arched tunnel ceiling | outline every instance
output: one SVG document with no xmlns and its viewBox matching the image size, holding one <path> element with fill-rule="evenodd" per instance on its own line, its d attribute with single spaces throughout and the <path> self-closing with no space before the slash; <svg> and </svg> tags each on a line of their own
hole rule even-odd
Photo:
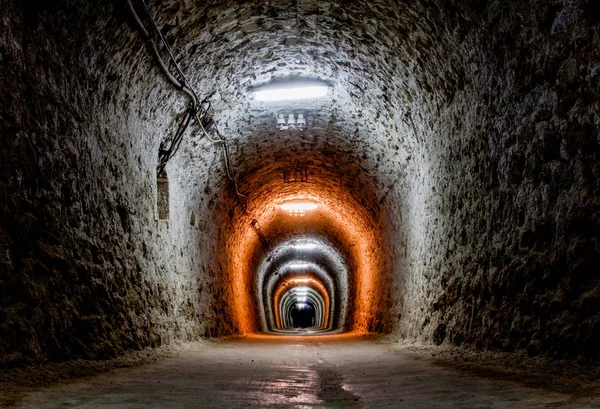
<svg viewBox="0 0 600 409">
<path fill-rule="evenodd" d="M 444 93 L 456 84 L 454 64 L 461 61 L 453 52 L 460 48 L 455 27 L 450 30 L 428 30 L 432 24 L 444 27 L 453 23 L 451 13 L 441 13 L 435 6 L 414 4 L 350 2 L 341 6 L 333 2 L 295 2 L 272 4 L 267 11 L 261 2 L 210 4 L 188 10 L 184 7 L 157 8 L 159 25 L 168 24 L 167 38 L 172 38 L 183 68 L 190 76 L 192 83 L 209 95 L 222 133 L 232 140 L 232 157 L 242 192 L 248 196 L 250 217 L 258 220 L 262 236 L 274 244 L 297 232 L 331 236 L 343 252 L 354 252 L 353 267 L 358 271 L 349 284 L 357 306 L 349 309 L 358 319 L 350 327 L 381 328 L 393 305 L 386 301 L 390 291 L 389 273 L 382 268 L 390 256 L 381 254 L 388 238 L 380 226 L 384 214 L 381 206 L 392 189 L 396 194 L 410 184 L 406 176 L 415 170 L 410 158 L 419 154 L 421 162 L 416 172 L 427 174 L 431 141 L 423 143 L 413 120 L 449 96 Z M 250 91 L 255 86 L 274 80 L 289 80 L 295 78 L 319 79 L 331 85 L 330 94 L 321 100 L 297 103 L 270 104 L 253 101 Z M 199 203 L 207 191 L 193 188 L 215 161 L 206 155 L 206 144 L 189 138 L 171 165 L 181 176 L 183 185 Z M 325 208 L 322 218 L 303 224 L 280 215 L 274 209 L 283 199 L 310 198 Z M 274 116 L 279 113 L 304 113 L 310 125 L 306 131 L 281 132 L 276 129 Z M 245 331 L 255 328 L 256 314 L 248 313 L 254 303 L 248 301 L 238 307 L 239 326 Z M 248 282 L 253 273 L 246 269 L 231 278 L 237 284 L 236 297 L 242 300 L 252 285 Z M 285 185 L 282 174 L 302 168 L 308 177 L 306 183 Z M 230 188 L 228 181 L 212 179 L 207 184 L 225 196 Z M 244 256 L 231 270 L 242 271 L 254 255 Z M 246 241 L 229 249 L 237 255 L 251 246 Z M 237 237 L 241 228 L 234 227 L 228 236 Z"/>
<path fill-rule="evenodd" d="M 390 260 L 394 259 L 396 273 L 411 266 L 407 250 L 428 269 L 434 258 L 432 252 L 449 255 L 449 245 L 430 237 L 434 225 L 441 236 L 456 225 L 447 222 L 455 202 L 442 200 L 436 192 L 462 176 L 457 164 L 475 175 L 470 190 L 463 193 L 479 209 L 485 209 L 484 196 L 474 196 L 475 189 L 483 190 L 489 181 L 478 177 L 489 167 L 490 156 L 476 157 L 487 149 L 488 140 L 469 138 L 470 129 L 478 129 L 477 110 L 487 109 L 487 100 L 465 101 L 461 92 L 473 77 L 482 85 L 493 80 L 493 71 L 481 72 L 477 64 L 487 63 L 494 50 L 487 50 L 480 42 L 479 14 L 489 5 L 483 1 L 419 1 L 413 2 L 287 2 L 265 5 L 261 2 L 190 5 L 162 4 L 155 9 L 159 24 L 173 28 L 165 34 L 173 41 L 183 68 L 204 95 L 210 95 L 222 132 L 233 141 L 232 156 L 242 189 L 250 199 L 249 209 L 263 225 L 273 204 L 298 194 L 327 203 L 330 214 L 348 215 L 348 220 L 360 221 L 358 231 L 372 233 L 365 241 L 379 249 L 390 249 L 386 257 L 376 256 L 370 261 L 370 275 L 381 275 L 385 279 L 366 290 L 359 298 L 368 299 L 375 288 L 401 289 L 390 303 L 384 293 L 379 303 L 400 307 L 408 293 L 415 305 L 405 305 L 410 320 L 417 322 L 421 303 L 433 303 L 445 289 L 440 284 L 429 287 L 422 278 L 426 271 L 393 283 L 388 280 Z M 328 81 L 333 92 L 320 102 L 269 106 L 251 101 L 250 88 L 266 82 L 288 78 L 307 78 Z M 179 172 L 182 186 L 199 201 L 205 200 L 205 190 L 193 188 L 208 170 L 218 169 L 217 159 L 206 154 L 207 144 L 190 138 L 171 166 Z M 275 113 L 305 112 L 310 125 L 306 132 L 280 132 L 275 129 Z M 289 167 L 305 166 L 311 182 L 303 187 L 282 185 L 282 172 Z M 291 232 L 284 219 L 264 229 L 268 240 Z M 205 182 L 223 196 L 230 188 L 225 178 Z M 469 220 L 463 212 L 464 224 L 472 230 L 484 230 L 485 221 Z M 466 109 L 469 117 L 464 128 L 455 124 L 457 110 Z M 466 159 L 458 158 L 466 149 L 477 153 Z M 474 239 L 475 250 L 484 254 L 483 243 Z M 502 13 L 497 3 L 486 9 L 491 13 Z M 323 233 L 331 227 L 326 223 L 316 228 L 316 233 Z M 367 313 L 359 312 L 365 323 L 374 318 Z M 451 132 L 459 132 L 460 141 L 447 137 Z M 367 328 L 381 328 L 380 324 L 363 324 Z M 238 293 L 250 287 L 248 283 L 239 286 Z M 480 98 L 490 98 L 484 90 Z M 397 243 L 391 250 L 390 239 Z M 168 116 L 174 112 L 163 109 Z"/>
<path fill-rule="evenodd" d="M 316 287 L 299 285 L 290 289 L 283 291 L 281 296 L 276 296 L 278 313 L 277 325 L 272 328 L 279 330 L 290 330 L 294 326 L 291 314 L 294 309 L 300 309 L 298 305 L 309 305 L 315 312 L 315 319 L 314 326 L 309 326 L 321 330 L 330 328 L 330 324 L 328 321 L 328 313 L 329 299 L 326 292 L 321 291 L 324 289 Z M 298 291 L 303 291 L 301 296 L 298 295 Z"/>
<path fill-rule="evenodd" d="M 287 2 L 207 2 L 200 6 L 192 3 L 150 3 L 149 7 L 173 44 L 182 67 L 202 96 L 210 96 L 223 133 L 238 142 L 234 156 L 241 175 L 255 174 L 255 168 L 269 164 L 256 179 L 264 180 L 271 170 L 279 177 L 279 154 L 289 161 L 311 158 L 306 165 L 329 163 L 333 154 L 343 155 L 337 165 L 337 179 L 352 178 L 358 171 L 383 184 L 399 182 L 408 157 L 418 153 L 414 115 L 423 115 L 427 109 L 451 97 L 461 74 L 455 67 L 461 66 L 460 23 L 473 12 L 470 8 L 446 1 L 443 8 L 432 2 L 352 2 L 291 1 Z M 271 105 L 253 102 L 250 91 L 253 86 L 272 80 L 292 77 L 323 79 L 332 85 L 332 93 L 328 98 L 317 102 Z M 302 134 L 283 135 L 275 130 L 274 112 L 293 113 L 306 111 L 311 130 Z M 205 158 L 205 146 L 194 150 L 188 141 L 186 169 Z M 312 156 L 322 150 L 327 160 Z"/>
<path fill-rule="evenodd" d="M 229 132 L 243 136 L 265 132 L 272 122 L 271 112 L 259 104 L 252 104 L 248 88 L 279 77 L 294 76 L 327 80 L 333 87 L 335 92 L 330 100 L 306 106 L 322 127 L 341 124 L 350 137 L 357 127 L 372 131 L 378 128 L 372 121 L 387 122 L 392 126 L 403 121 L 392 121 L 396 116 L 400 117 L 423 101 L 415 101 L 425 90 L 446 90 L 449 97 L 453 93 L 459 74 L 456 69 L 458 45 L 461 40 L 461 24 L 475 16 L 471 5 L 477 2 L 444 1 L 442 6 L 434 2 L 407 2 L 385 1 L 374 2 L 288 1 L 267 3 L 258 1 L 241 3 L 233 1 L 223 2 L 212 1 L 199 5 L 191 3 L 165 2 L 150 6 L 161 25 L 171 28 L 165 35 L 173 42 L 184 69 L 198 88 L 213 96 L 215 110 L 224 112 L 220 122 Z"/>
<path fill-rule="evenodd" d="M 343 329 L 344 321 L 343 320 L 347 302 L 347 298 L 342 296 L 343 292 L 338 290 L 341 284 L 347 286 L 347 283 L 342 281 L 338 278 L 337 285 L 327 273 L 318 274 L 319 268 L 312 268 L 308 265 L 301 273 L 283 275 L 278 279 L 271 280 L 265 287 L 266 297 L 263 298 L 263 303 L 267 318 L 266 329 L 276 328 L 281 321 L 281 315 L 279 310 L 280 304 L 284 296 L 289 292 L 298 287 L 307 288 L 314 292 L 318 293 L 323 301 L 322 317 L 326 327 L 337 329 Z"/>
</svg>

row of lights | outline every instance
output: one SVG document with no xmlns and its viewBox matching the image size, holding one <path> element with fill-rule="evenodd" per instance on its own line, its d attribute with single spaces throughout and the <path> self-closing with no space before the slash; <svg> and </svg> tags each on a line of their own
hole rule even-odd
<svg viewBox="0 0 600 409">
<path fill-rule="evenodd" d="M 255 100 L 263 102 L 279 102 L 293 100 L 306 100 L 320 98 L 326 96 L 329 91 L 329 86 L 325 83 L 313 81 L 302 81 L 300 82 L 273 84 L 254 88 L 253 93 Z M 293 113 L 289 114 L 287 120 L 284 114 L 280 113 L 277 117 L 277 125 L 280 130 L 303 130 L 307 128 L 307 123 L 303 113 L 298 114 L 296 119 Z"/>
<path fill-rule="evenodd" d="M 306 302 L 308 297 L 309 289 L 308 287 L 298 287 L 292 290 L 294 295 L 296 296 L 296 300 L 300 303 L 304 303 Z"/>
<path fill-rule="evenodd" d="M 317 248 L 318 244 L 314 242 L 310 242 L 309 241 L 305 242 L 298 242 L 293 244 L 292 247 L 297 250 L 313 250 Z"/>
<path fill-rule="evenodd" d="M 300 113 L 296 119 L 293 114 L 289 114 L 287 121 L 284 114 L 279 114 L 277 121 L 278 128 L 281 130 L 303 130 L 307 128 L 307 123 L 304 115 Z"/>
<path fill-rule="evenodd" d="M 306 269 L 310 266 L 309 265 L 308 263 L 292 263 L 288 265 L 289 270 L 290 269 Z"/>
</svg>

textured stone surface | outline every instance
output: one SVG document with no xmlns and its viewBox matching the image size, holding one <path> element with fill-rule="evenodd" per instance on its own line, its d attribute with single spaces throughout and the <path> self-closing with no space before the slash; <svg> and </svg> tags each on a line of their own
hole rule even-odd
<svg viewBox="0 0 600 409">
<path fill-rule="evenodd" d="M 473 342 L 477 345 L 504 349 L 527 348 L 531 353 L 548 352 L 562 356 L 588 355 L 598 357 L 599 324 L 598 293 L 600 289 L 598 228 L 599 112 L 598 8 L 590 2 L 543 3 L 529 2 L 525 5 L 491 3 L 482 16 L 483 28 L 467 38 L 475 43 L 465 71 L 465 90 L 456 94 L 451 104 L 432 125 L 433 155 L 429 184 L 425 177 L 422 181 L 432 191 L 425 199 L 427 233 L 422 236 L 420 249 L 409 244 L 408 254 L 420 254 L 421 263 L 411 266 L 406 294 L 422 296 L 411 306 L 430 305 L 424 317 L 409 315 L 408 322 L 428 322 L 434 341 Z M 555 29 L 567 12 L 577 18 L 559 34 Z M 416 325 L 409 325 L 402 334 L 415 334 Z"/>
<path fill-rule="evenodd" d="M 2 223 L 0 229 L 0 363 L 16 366 L 30 359 L 105 358 L 127 349 L 167 343 L 174 339 L 193 339 L 203 332 L 202 284 L 206 281 L 193 268 L 203 256 L 199 247 L 190 245 L 199 241 L 199 232 L 189 225 L 189 212 L 182 200 L 182 180 L 175 175 L 171 178 L 172 210 L 170 222 L 157 222 L 156 204 L 155 153 L 150 147 L 157 146 L 160 134 L 136 98 L 159 94 L 159 88 L 142 87 L 131 80 L 133 66 L 124 63 L 132 56 L 116 51 L 134 42 L 113 15 L 110 6 L 95 7 L 13 2 L 4 2 L 2 9 L 1 65 L 1 133 L 4 146 L 0 154 L 0 212 Z M 79 25 L 87 21 L 87 31 Z"/>
<path fill-rule="evenodd" d="M 275 244 L 298 232 L 298 226 L 268 223 L 271 203 L 299 192 L 282 183 L 282 171 L 299 163 L 308 168 L 311 184 L 306 194 L 324 203 L 323 217 L 310 232 L 338 243 L 357 279 L 349 282 L 351 320 L 355 329 L 391 332 L 398 337 L 438 343 L 471 343 L 482 347 L 597 358 L 600 351 L 599 197 L 600 57 L 600 10 L 594 0 L 464 1 L 307 1 L 298 2 L 168 1 L 148 4 L 174 47 L 183 68 L 203 97 L 210 96 L 223 133 L 233 140 L 231 149 L 241 186 L 269 241 Z M 121 2 L 107 5 L 62 1 L 45 5 L 7 1 L 0 11 L 1 118 L 0 201 L 0 360 L 5 363 L 41 358 L 103 357 L 128 349 L 180 339 L 258 330 L 254 272 L 264 255 L 264 247 L 232 194 L 217 146 L 190 134 L 168 168 L 171 202 L 169 222 L 156 222 L 156 164 L 159 141 L 172 130 L 186 101 L 159 75 Z M 266 106 L 249 100 L 250 86 L 285 76 L 320 78 L 331 83 L 333 94 L 318 103 Z M 274 113 L 305 112 L 311 128 L 303 133 L 275 131 Z M 364 245 L 351 246 L 358 236 Z"/>
</svg>

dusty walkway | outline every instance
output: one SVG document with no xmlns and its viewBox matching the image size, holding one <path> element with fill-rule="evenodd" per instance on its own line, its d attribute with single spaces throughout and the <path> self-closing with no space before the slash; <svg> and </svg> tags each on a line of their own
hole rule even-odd
<svg viewBox="0 0 600 409">
<path fill-rule="evenodd" d="M 107 374 L 45 389 L 25 395 L 17 407 L 47 409 L 54 408 L 117 409 L 154 408 L 159 409 L 213 407 L 232 408 L 253 407 L 276 408 L 484 408 L 546 408 L 551 407 L 588 408 L 600 408 L 600 400 L 589 397 L 576 399 L 569 396 L 537 389 L 528 388 L 516 383 L 470 376 L 397 351 L 390 345 L 375 341 L 356 340 L 328 341 L 319 337 L 308 339 L 293 338 L 284 340 L 260 339 L 227 342 L 185 352 L 178 356 L 137 368 L 116 370 Z"/>
</svg>

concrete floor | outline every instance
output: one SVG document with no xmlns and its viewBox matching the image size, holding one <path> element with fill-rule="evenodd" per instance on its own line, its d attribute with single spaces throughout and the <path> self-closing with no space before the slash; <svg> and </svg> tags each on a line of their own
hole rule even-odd
<svg viewBox="0 0 600 409">
<path fill-rule="evenodd" d="M 285 337 L 264 337 L 212 344 L 183 352 L 177 356 L 136 368 L 115 370 L 110 373 L 48 388 L 27 394 L 17 407 L 46 409 L 55 408 L 109 408 L 114 409 L 157 408 L 240 408 L 245 407 L 280 408 L 524 408 L 600 408 L 600 401 L 593 398 L 576 399 L 565 395 L 526 387 L 516 383 L 472 376 L 435 365 L 429 361 L 400 351 L 392 345 L 372 340 L 356 340 L 339 337 Z"/>
</svg>

